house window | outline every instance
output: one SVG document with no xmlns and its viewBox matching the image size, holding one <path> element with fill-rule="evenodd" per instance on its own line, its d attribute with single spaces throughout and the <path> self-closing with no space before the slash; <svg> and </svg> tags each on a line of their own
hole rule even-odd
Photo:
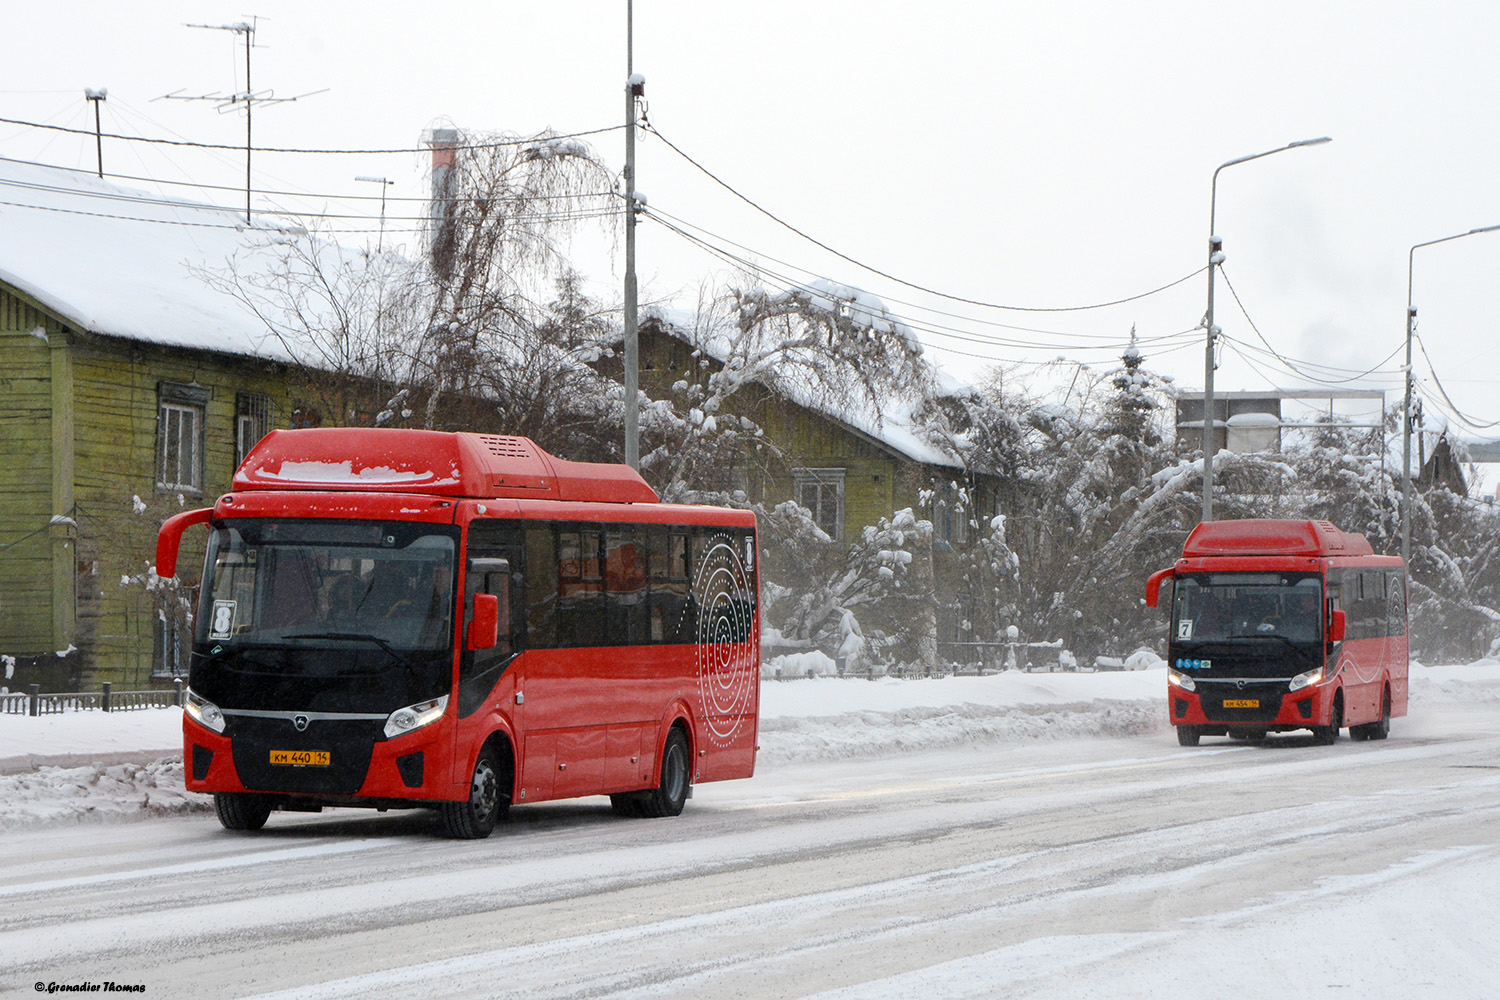
<svg viewBox="0 0 1500 1000">
<path fill-rule="evenodd" d="M 238 393 L 236 397 L 236 469 L 241 464 L 248 453 L 271 430 L 271 404 L 269 396 L 262 394 Z"/>
<path fill-rule="evenodd" d="M 838 540 L 843 538 L 845 469 L 793 469 L 796 502 L 810 511 L 816 524 L 833 539 Z"/>
<path fill-rule="evenodd" d="M 934 527 L 937 541 L 961 545 L 968 542 L 969 519 L 973 516 L 965 491 L 952 481 L 936 486 L 934 501 Z"/>
<path fill-rule="evenodd" d="M 198 386 L 163 382 L 158 385 L 158 411 L 156 484 L 158 489 L 201 492 L 204 484 L 204 415 L 209 396 L 208 390 Z"/>
</svg>

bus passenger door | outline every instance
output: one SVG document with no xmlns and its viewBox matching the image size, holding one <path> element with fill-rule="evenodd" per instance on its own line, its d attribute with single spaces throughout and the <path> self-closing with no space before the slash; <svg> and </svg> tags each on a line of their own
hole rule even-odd
<svg viewBox="0 0 1500 1000">
<path fill-rule="evenodd" d="M 524 558 L 519 531 L 504 522 L 474 521 L 470 526 L 463 602 L 463 645 L 467 648 L 467 629 L 472 618 L 475 594 L 492 594 L 498 599 L 497 645 L 490 649 L 461 649 L 456 693 L 459 719 L 457 751 L 454 758 L 454 781 L 466 781 L 476 746 L 488 736 L 499 719 L 508 721 L 514 734 L 522 730 L 521 673 L 523 666 L 521 654 L 525 647 Z"/>
</svg>

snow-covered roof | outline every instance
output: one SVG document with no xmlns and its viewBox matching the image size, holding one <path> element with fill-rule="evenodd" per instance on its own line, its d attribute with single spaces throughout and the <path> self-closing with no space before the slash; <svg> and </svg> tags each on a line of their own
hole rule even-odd
<svg viewBox="0 0 1500 1000">
<path fill-rule="evenodd" d="M 289 361 L 287 350 L 246 307 L 194 274 L 194 268 L 223 270 L 233 252 L 263 244 L 281 228 L 246 224 L 243 216 L 209 205 L 179 200 L 101 180 L 92 173 L 0 159 L 0 279 L 82 331 L 178 347 L 195 348 Z"/>
<path fill-rule="evenodd" d="M 899 399 L 886 400 L 885 408 L 877 416 L 851 399 L 838 403 L 811 392 L 794 380 L 783 380 L 774 387 L 777 392 L 799 405 L 845 425 L 911 460 L 925 464 L 960 469 L 965 466 L 958 456 L 930 441 L 919 432 L 913 414 L 916 401 Z M 642 318 L 655 320 L 664 331 L 722 362 L 727 357 L 723 345 L 707 342 L 695 333 L 691 319 L 658 306 L 642 309 Z M 941 392 L 956 393 L 964 390 L 963 386 L 949 375 L 934 368 L 933 373 Z"/>
</svg>

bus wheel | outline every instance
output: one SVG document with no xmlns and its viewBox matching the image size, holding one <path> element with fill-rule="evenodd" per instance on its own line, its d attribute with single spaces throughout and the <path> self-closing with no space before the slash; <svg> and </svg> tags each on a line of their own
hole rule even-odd
<svg viewBox="0 0 1500 1000">
<path fill-rule="evenodd" d="M 1197 726 L 1187 725 L 1177 725 L 1176 732 L 1178 741 L 1181 746 L 1189 747 L 1198 746 L 1201 738 L 1201 732 Z"/>
<path fill-rule="evenodd" d="M 1314 741 L 1315 745 L 1332 745 L 1338 740 L 1343 721 L 1343 706 L 1341 696 L 1336 696 L 1331 709 L 1328 726 L 1313 727 Z"/>
<path fill-rule="evenodd" d="M 642 817 L 642 801 L 640 793 L 616 793 L 610 795 L 611 809 L 615 815 L 625 817 Z"/>
<path fill-rule="evenodd" d="M 441 803 L 439 809 L 445 835 L 455 839 L 483 839 L 492 832 L 502 811 L 501 805 L 500 770 L 496 762 L 493 750 L 486 746 L 479 754 L 471 780 L 469 797 L 466 801 Z"/>
<path fill-rule="evenodd" d="M 1388 690 L 1383 693 L 1381 717 L 1377 720 L 1358 727 L 1350 727 L 1350 737 L 1365 740 L 1384 740 L 1389 736 L 1391 720 L 1390 697 Z"/>
<path fill-rule="evenodd" d="M 653 818 L 679 815 L 683 809 L 689 790 L 689 750 L 687 740 L 680 728 L 673 727 L 668 736 L 662 754 L 659 785 L 648 793 L 639 803 L 640 815 Z"/>
<path fill-rule="evenodd" d="M 247 793 L 214 793 L 215 811 L 222 826 L 226 829 L 236 831 L 257 831 L 265 825 L 272 810 L 271 800 L 269 796 Z"/>
</svg>

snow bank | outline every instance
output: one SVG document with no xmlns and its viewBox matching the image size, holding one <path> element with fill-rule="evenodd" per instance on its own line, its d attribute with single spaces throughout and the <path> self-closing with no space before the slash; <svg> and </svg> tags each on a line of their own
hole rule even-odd
<svg viewBox="0 0 1500 1000">
<path fill-rule="evenodd" d="M 847 679 L 825 677 L 762 683 L 760 764 L 772 767 L 787 762 L 892 755 L 976 744 L 1034 742 L 1166 733 L 1164 668 L 1158 659 L 1148 668 L 1116 672 L 1031 674 L 1015 671 L 981 677 Z M 0 761 L 11 774 L 0 775 L 0 830 L 21 826 L 114 821 L 212 810 L 209 797 L 184 791 L 180 753 L 181 710 L 173 708 L 120 713 L 78 712 L 38 717 L 0 715 Z M 1441 705 L 1483 706 L 1500 703 L 1500 660 L 1483 660 L 1465 666 L 1411 667 L 1411 716 Z M 56 766 L 41 758 L 135 756 L 135 762 Z"/>
<path fill-rule="evenodd" d="M 22 826 L 121 821 L 212 810 L 212 800 L 207 796 L 185 791 L 181 754 L 145 764 L 129 763 L 111 765 L 95 764 L 79 767 L 42 767 L 36 771 L 0 777 L 0 831 Z"/>
</svg>

